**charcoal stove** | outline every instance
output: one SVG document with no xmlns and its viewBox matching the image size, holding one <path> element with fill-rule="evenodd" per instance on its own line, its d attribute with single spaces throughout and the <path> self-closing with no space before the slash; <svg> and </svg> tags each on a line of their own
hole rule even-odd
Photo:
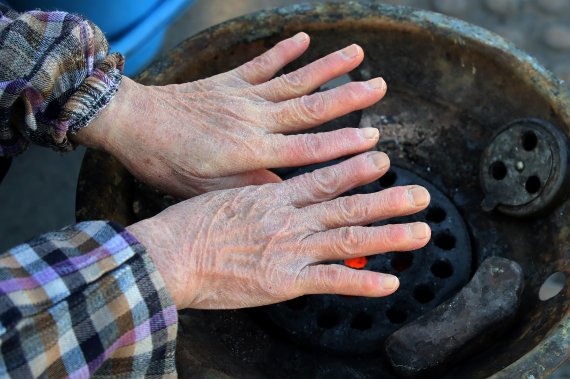
<svg viewBox="0 0 570 379">
<path fill-rule="evenodd" d="M 570 357 L 570 264 L 570 204 L 565 197 L 565 182 L 552 182 L 562 189 L 538 212 L 524 212 L 523 218 L 487 191 L 498 186 L 485 187 L 481 178 L 490 173 L 490 180 L 497 180 L 483 158 L 498 135 L 516 120 L 541 120 L 566 137 L 570 130 L 570 95 L 565 87 L 533 59 L 494 34 L 458 20 L 429 12 L 364 2 L 302 5 L 255 13 L 209 29 L 188 40 L 154 64 L 138 78 L 142 83 L 158 85 L 196 80 L 231 69 L 263 52 L 280 40 L 303 30 L 312 36 L 312 48 L 289 71 L 354 42 L 360 44 L 366 53 L 365 62 L 348 76 L 354 80 L 365 80 L 382 74 L 390 87 L 386 99 L 370 108 L 325 125 L 323 129 L 347 126 L 378 127 L 382 136 L 377 148 L 389 154 L 393 165 L 392 173 L 361 192 L 409 182 L 425 185 L 432 192 L 433 206 L 417 218 L 425 218 L 434 228 L 434 239 L 425 250 L 407 254 L 389 254 L 369 259 L 368 267 L 399 274 L 405 293 L 381 300 L 314 296 L 259 309 L 227 311 L 181 311 L 176 363 L 181 377 L 230 378 L 398 378 L 378 348 L 387 335 L 450 296 L 460 288 L 488 256 L 502 256 L 518 262 L 524 273 L 525 286 L 516 320 L 487 341 L 484 348 L 455 363 L 442 378 L 544 378 Z M 126 225 L 155 213 L 175 201 L 138 184 L 116 160 L 100 152 L 88 151 L 83 163 L 77 193 L 77 219 L 112 219 Z M 538 298 L 544 281 L 555 272 L 562 281 L 562 290 L 555 296 Z M 542 182 L 527 193 L 529 201 L 539 199 L 555 187 Z M 520 138 L 505 138 L 512 148 L 503 151 L 519 151 Z M 490 206 L 481 206 L 488 197 L 495 199 Z M 533 173 L 520 178 L 528 182 Z M 508 171 L 511 160 L 503 159 Z M 295 175 L 295 169 L 281 175 Z M 492 166 L 496 153 L 487 163 Z M 533 161 L 524 162 L 528 170 Z M 504 175 L 512 181 L 519 177 Z"/>
</svg>

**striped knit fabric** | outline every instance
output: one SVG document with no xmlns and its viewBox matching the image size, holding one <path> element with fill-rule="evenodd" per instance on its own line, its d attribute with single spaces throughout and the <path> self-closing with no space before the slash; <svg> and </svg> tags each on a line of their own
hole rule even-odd
<svg viewBox="0 0 570 379">
<path fill-rule="evenodd" d="M 73 149 L 68 137 L 89 123 L 116 93 L 121 80 L 124 60 L 122 55 L 117 53 L 108 55 L 108 44 L 101 30 L 89 21 L 78 16 L 64 12 L 51 12 L 31 11 L 20 14 L 0 4 L 0 156 L 13 156 L 22 152 L 31 142 L 61 151 Z"/>
<path fill-rule="evenodd" d="M 161 278 L 144 249 L 132 236 L 115 224 L 100 221 L 80 223 L 57 232 L 41 236 L 0 255 L 0 377 L 10 376 L 16 378 L 46 377 L 61 378 L 65 377 L 82 378 L 91 376 L 111 378 L 176 377 L 174 360 L 177 325 L 177 313 Z"/>
<path fill-rule="evenodd" d="M 59 378 L 65 377 L 82 378 L 92 376 L 109 378 L 176 377 L 174 359 L 177 325 L 177 312 L 160 276 L 144 249 L 132 236 L 115 224 L 100 221 L 83 223 L 39 237 L 0 255 L 0 377 L 10 376 L 16 378 L 48 377 Z M 107 42 L 101 31 L 89 21 L 68 13 L 33 11 L 19 14 L 0 4 L 0 157 L 9 157 L 20 153 L 32 142 L 62 151 L 74 148 L 67 137 L 89 123 L 112 98 L 120 84 L 123 61 L 121 54 L 108 54 Z"/>
</svg>

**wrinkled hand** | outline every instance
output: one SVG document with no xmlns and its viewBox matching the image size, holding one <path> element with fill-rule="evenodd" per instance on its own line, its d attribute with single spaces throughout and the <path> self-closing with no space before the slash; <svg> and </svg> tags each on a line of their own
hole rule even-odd
<svg viewBox="0 0 570 379">
<path fill-rule="evenodd" d="M 285 40 L 255 59 L 231 71 L 203 80 L 184 84 L 159 87 L 146 87 L 125 78 L 116 97 L 92 124 L 78 133 L 78 141 L 92 147 L 102 148 L 119 158 L 135 176 L 151 185 L 174 195 L 185 197 L 213 190 L 282 181 L 266 168 L 291 167 L 326 161 L 350 154 L 354 154 L 370 149 L 378 140 L 378 130 L 371 129 L 348 128 L 326 133 L 291 135 L 282 134 L 308 129 L 353 111 L 367 107 L 380 100 L 386 92 L 386 83 L 379 78 L 364 82 L 352 82 L 325 92 L 310 94 L 323 84 L 354 69 L 362 62 L 364 55 L 360 46 L 353 45 L 329 55 L 294 72 L 274 78 L 275 74 L 288 63 L 296 59 L 309 47 L 309 37 L 304 32 Z"/>
<path fill-rule="evenodd" d="M 330 293 L 361 296 L 385 296 L 395 291 L 399 284 L 397 277 L 363 270 L 357 270 L 335 264 L 320 264 L 325 261 L 338 260 L 386 252 L 414 250 L 423 247 L 430 239 L 430 228 L 424 223 L 419 223 L 373 227 L 364 226 L 379 220 L 415 213 L 425 208 L 429 202 L 429 193 L 420 186 L 396 187 L 376 193 L 335 198 L 344 192 L 377 179 L 387 171 L 390 162 L 385 154 L 376 152 L 362 154 L 334 166 L 327 167 L 283 182 L 208 193 L 175 205 L 156 216 L 127 228 L 147 248 L 178 308 L 235 308 L 256 306 L 283 301 L 305 294 Z"/>
</svg>

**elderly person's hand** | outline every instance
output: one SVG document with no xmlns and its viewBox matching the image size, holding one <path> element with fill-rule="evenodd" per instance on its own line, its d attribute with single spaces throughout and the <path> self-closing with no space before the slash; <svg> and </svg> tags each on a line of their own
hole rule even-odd
<svg viewBox="0 0 570 379">
<path fill-rule="evenodd" d="M 396 187 L 377 193 L 334 198 L 354 187 L 376 180 L 388 170 L 389 160 L 385 154 L 378 152 L 368 152 L 332 166 L 282 182 L 213 192 L 196 197 L 171 207 L 154 217 L 132 225 L 128 229 L 147 249 L 163 278 L 178 308 L 235 308 L 257 306 L 287 300 L 304 294 L 329 293 L 363 296 L 383 296 L 393 293 L 400 283 L 394 276 L 362 270 L 351 269 L 342 265 L 321 263 L 392 251 L 404 251 L 422 248 L 430 239 L 430 229 L 425 223 L 419 223 L 370 227 L 363 226 L 379 220 L 415 213 L 425 208 L 429 202 L 429 193 L 420 186 Z"/>
<path fill-rule="evenodd" d="M 364 54 L 360 46 L 352 45 L 333 53 L 294 72 L 274 78 L 275 74 L 287 64 L 300 56 L 309 47 L 309 36 L 302 32 L 295 36 L 279 43 L 262 55 L 231 71 L 203 80 L 190 83 L 160 87 L 146 87 L 125 78 L 116 97 L 92 124 L 77 134 L 77 142 L 106 150 L 118 158 L 140 179 L 171 194 L 185 197 L 213 190 L 282 181 L 269 168 L 298 166 L 325 161 L 371 149 L 378 140 L 378 130 L 371 129 L 348 128 L 327 133 L 288 135 L 283 133 L 297 132 L 313 127 L 353 111 L 367 107 L 380 100 L 386 92 L 385 82 L 379 77 L 366 82 L 352 82 L 325 92 L 310 94 L 323 84 L 354 69 L 362 62 Z"/>
</svg>

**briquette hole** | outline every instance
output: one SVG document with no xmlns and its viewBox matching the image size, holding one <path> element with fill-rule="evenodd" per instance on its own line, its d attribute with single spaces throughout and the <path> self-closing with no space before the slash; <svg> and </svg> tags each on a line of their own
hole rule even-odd
<svg viewBox="0 0 570 379">
<path fill-rule="evenodd" d="M 453 268 L 451 264 L 447 261 L 445 260 L 439 260 L 435 262 L 434 262 L 431 267 L 431 272 L 432 272 L 434 276 L 444 279 L 450 277 L 453 273 Z"/>
<path fill-rule="evenodd" d="M 446 231 L 447 232 L 441 232 L 436 235 L 434 239 L 434 242 L 436 246 L 443 250 L 451 250 L 455 247 L 456 241 L 455 237 L 453 235 Z"/>
<path fill-rule="evenodd" d="M 490 167 L 490 172 L 492 177 L 496 180 L 501 180 L 505 178 L 507 174 L 507 168 L 503 162 L 501 161 L 495 161 Z"/>
<path fill-rule="evenodd" d="M 529 194 L 533 194 L 537 193 L 540 189 L 541 185 L 540 179 L 537 176 L 533 175 L 528 178 L 525 184 L 525 188 Z"/>
<path fill-rule="evenodd" d="M 414 298 L 420 303 L 424 304 L 428 303 L 434 299 L 435 298 L 435 294 L 433 290 L 430 286 L 423 284 L 416 286 L 413 293 Z"/>
<path fill-rule="evenodd" d="M 400 324 L 406 321 L 407 317 L 407 314 L 405 310 L 397 308 L 393 307 L 395 308 L 390 308 L 386 313 L 386 315 L 390 322 L 394 324 Z"/>
<path fill-rule="evenodd" d="M 373 320 L 370 314 L 366 313 L 358 313 L 352 320 L 350 325 L 352 329 L 362 330 L 362 331 L 370 329 L 372 326 Z"/>
<path fill-rule="evenodd" d="M 412 265 L 413 261 L 413 253 L 409 252 L 399 252 L 394 254 L 393 258 L 391 260 L 391 264 L 394 269 L 398 272 L 402 272 L 406 270 Z"/>
<path fill-rule="evenodd" d="M 317 323 L 319 327 L 326 329 L 330 329 L 336 326 L 340 323 L 340 316 L 338 312 L 332 309 L 330 309 L 320 313 L 318 316 Z"/>
<path fill-rule="evenodd" d="M 522 139 L 522 144 L 523 148 L 527 151 L 531 151 L 537 147 L 538 141 L 536 134 L 532 131 L 528 131 L 523 134 Z"/>
<path fill-rule="evenodd" d="M 445 210 L 439 207 L 433 207 L 428 209 L 425 219 L 427 222 L 440 223 L 444 221 L 447 215 L 446 214 Z"/>
</svg>

